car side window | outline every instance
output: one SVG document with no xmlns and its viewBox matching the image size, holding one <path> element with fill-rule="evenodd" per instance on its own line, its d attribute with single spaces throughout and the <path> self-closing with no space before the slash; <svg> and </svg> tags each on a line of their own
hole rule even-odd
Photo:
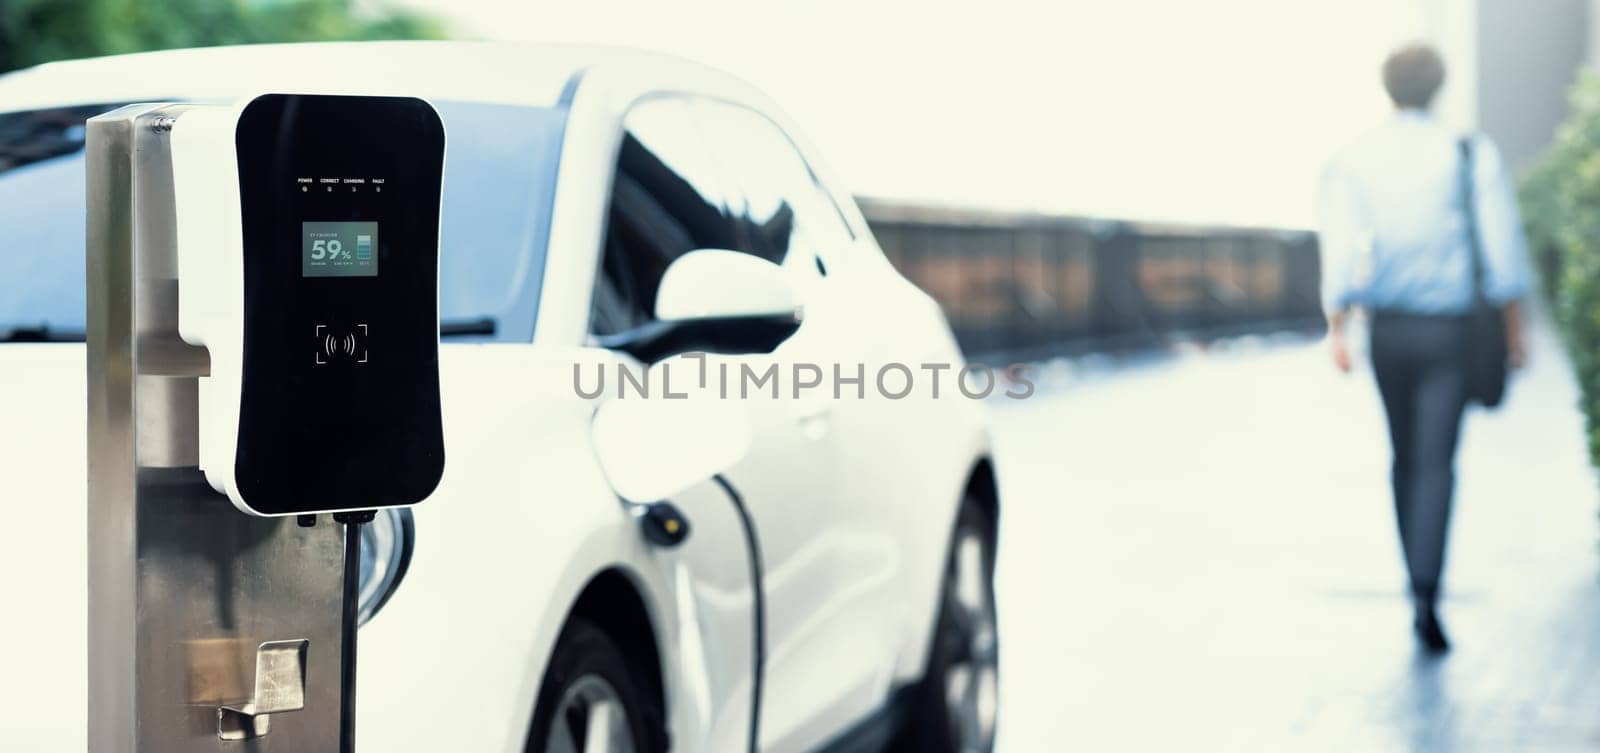
<svg viewBox="0 0 1600 753">
<path fill-rule="evenodd" d="M 642 101 L 627 112 L 611 190 L 601 264 L 592 295 L 590 332 L 596 335 L 616 334 L 654 321 L 655 296 L 666 267 L 683 254 L 700 248 L 737 248 L 728 200 L 716 162 L 711 157 L 686 100 L 679 98 L 661 98 Z"/>
<path fill-rule="evenodd" d="M 728 203 L 733 209 L 738 248 L 789 268 L 812 274 L 826 274 L 827 265 L 835 261 L 854 237 L 836 205 L 820 184 L 791 139 L 772 120 L 751 109 L 717 100 L 696 100 L 696 110 L 705 123 L 708 143 L 739 195 Z"/>
</svg>

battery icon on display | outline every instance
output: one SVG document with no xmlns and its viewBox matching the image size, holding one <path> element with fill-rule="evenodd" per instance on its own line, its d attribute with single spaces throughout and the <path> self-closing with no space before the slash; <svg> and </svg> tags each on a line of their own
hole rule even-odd
<svg viewBox="0 0 1600 753">
<path fill-rule="evenodd" d="M 370 235 L 357 235 L 356 242 L 356 260 L 361 261 L 369 261 L 372 257 L 372 244 Z"/>
</svg>

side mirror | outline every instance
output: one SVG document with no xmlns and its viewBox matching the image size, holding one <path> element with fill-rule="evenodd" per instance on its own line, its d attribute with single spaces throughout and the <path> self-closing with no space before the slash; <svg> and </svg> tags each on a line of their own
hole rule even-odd
<svg viewBox="0 0 1600 753">
<path fill-rule="evenodd" d="M 645 504 L 656 503 L 733 466 L 745 456 L 751 443 L 751 429 L 746 407 L 739 401 L 704 398 L 696 399 L 612 399 L 601 405 L 593 419 L 593 438 L 596 454 L 605 475 L 618 495 L 630 502 Z"/>
<path fill-rule="evenodd" d="M 661 320 L 688 320 L 710 318 L 780 317 L 794 318 L 799 307 L 787 274 L 777 265 L 763 258 L 742 252 L 714 249 L 703 249 L 690 252 L 676 259 L 663 274 L 656 299 L 655 314 Z"/>
<path fill-rule="evenodd" d="M 801 310 L 787 274 L 777 265 L 753 255 L 728 250 L 704 249 L 688 252 L 674 261 L 665 272 L 657 292 L 655 311 L 658 320 L 635 329 L 600 338 L 599 345 L 626 352 L 644 363 L 652 363 L 674 355 L 690 352 L 734 354 L 769 353 L 796 332 L 801 320 Z"/>
</svg>

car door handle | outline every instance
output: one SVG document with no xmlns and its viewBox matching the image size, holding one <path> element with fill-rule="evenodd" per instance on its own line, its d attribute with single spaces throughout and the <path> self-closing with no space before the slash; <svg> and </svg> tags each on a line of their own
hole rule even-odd
<svg viewBox="0 0 1600 753">
<path fill-rule="evenodd" d="M 826 435 L 830 427 L 832 406 L 829 402 L 822 400 L 812 400 L 799 403 L 792 408 L 792 415 L 804 435 L 808 438 L 814 440 L 819 440 Z"/>
</svg>

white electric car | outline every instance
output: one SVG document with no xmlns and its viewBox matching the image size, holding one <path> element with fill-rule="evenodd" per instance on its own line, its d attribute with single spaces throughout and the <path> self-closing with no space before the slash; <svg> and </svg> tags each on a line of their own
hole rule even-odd
<svg viewBox="0 0 1600 753">
<path fill-rule="evenodd" d="M 447 468 L 438 495 L 409 513 L 382 516 L 365 549 L 358 715 L 362 749 L 378 751 L 639 751 L 990 750 L 996 725 L 997 645 L 992 579 L 998 498 L 981 405 L 948 387 L 938 396 L 902 385 L 963 364 L 940 309 L 888 265 L 857 208 L 777 106 L 740 80 L 677 59 L 613 49 L 447 43 L 379 43 L 242 47 L 145 54 L 51 64 L 0 77 L 0 344 L 0 482 L 7 505 L 0 554 L 8 616 L 0 624 L 7 678 L 0 686 L 0 749 L 40 751 L 84 748 L 84 359 L 84 119 L 125 102 L 228 100 L 259 91 L 400 93 L 431 99 L 448 128 L 440 275 Z M 639 398 L 624 381 L 652 363 L 698 397 L 676 402 Z M 696 366 L 730 380 L 775 366 L 776 381 L 745 397 L 709 395 Z"/>
</svg>

